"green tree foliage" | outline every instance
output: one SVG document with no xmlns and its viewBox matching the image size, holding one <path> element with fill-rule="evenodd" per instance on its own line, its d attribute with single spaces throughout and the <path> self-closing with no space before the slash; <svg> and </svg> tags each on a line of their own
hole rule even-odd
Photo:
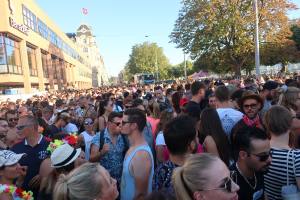
<svg viewBox="0 0 300 200">
<path fill-rule="evenodd" d="M 300 24 L 299 26 L 300 22 L 298 25 L 294 24 L 296 25 L 292 25 L 291 30 L 293 34 L 291 38 L 296 44 L 296 46 L 299 52 L 300 50 Z"/>
<path fill-rule="evenodd" d="M 125 79 L 127 80 L 131 80 L 133 75 L 139 73 L 151 73 L 156 74 L 156 61 L 157 63 L 159 74 L 159 79 L 163 79 L 167 78 L 168 74 L 168 67 L 170 66 L 169 62 L 167 58 L 164 54 L 163 49 L 156 44 L 157 43 L 153 43 L 143 42 L 145 43 L 135 45 L 132 47 L 132 51 L 130 55 L 129 59 L 125 67 Z"/>
<path fill-rule="evenodd" d="M 168 69 L 168 74 L 169 78 L 175 78 L 184 77 L 184 64 L 185 66 L 184 62 L 181 63 L 173 66 Z M 190 61 L 186 61 L 187 75 L 188 76 L 192 74 L 193 73 L 194 73 L 193 63 Z"/>
<path fill-rule="evenodd" d="M 183 6 L 179 13 L 179 16 L 175 24 L 173 31 L 170 36 L 172 42 L 176 43 L 177 47 L 181 48 L 190 53 L 192 58 L 196 60 L 197 66 L 207 68 L 219 72 L 224 72 L 233 71 L 239 76 L 241 69 L 248 68 L 252 65 L 252 60 L 254 60 L 254 39 L 255 17 L 253 9 L 253 0 L 182 0 Z M 259 14 L 260 40 L 266 42 L 275 42 L 274 37 L 283 29 L 288 29 L 288 19 L 285 12 L 296 8 L 294 4 L 287 0 L 258 0 Z"/>
</svg>

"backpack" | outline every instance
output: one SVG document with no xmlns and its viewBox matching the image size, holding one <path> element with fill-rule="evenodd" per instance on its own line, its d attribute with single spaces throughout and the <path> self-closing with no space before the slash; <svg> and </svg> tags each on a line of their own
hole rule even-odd
<svg viewBox="0 0 300 200">
<path fill-rule="evenodd" d="M 121 134 L 122 139 L 125 146 L 125 147 L 123 151 L 123 155 L 125 158 L 125 155 L 127 151 L 129 148 L 129 143 L 128 139 L 125 135 Z M 99 152 L 103 149 L 104 143 L 104 137 L 105 131 L 107 129 L 102 130 L 100 133 L 99 148 Z"/>
</svg>

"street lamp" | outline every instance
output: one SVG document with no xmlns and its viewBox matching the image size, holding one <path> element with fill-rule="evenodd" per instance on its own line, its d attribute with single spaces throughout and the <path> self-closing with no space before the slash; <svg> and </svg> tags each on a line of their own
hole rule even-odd
<svg viewBox="0 0 300 200">
<path fill-rule="evenodd" d="M 260 77 L 260 61 L 259 44 L 259 28 L 258 11 L 258 2 L 257 0 L 253 0 L 255 13 L 255 59 L 256 75 L 259 79 Z"/>
<path fill-rule="evenodd" d="M 185 52 L 183 52 L 184 54 L 184 72 L 185 80 L 187 80 L 187 71 L 186 60 L 186 56 Z"/>
</svg>

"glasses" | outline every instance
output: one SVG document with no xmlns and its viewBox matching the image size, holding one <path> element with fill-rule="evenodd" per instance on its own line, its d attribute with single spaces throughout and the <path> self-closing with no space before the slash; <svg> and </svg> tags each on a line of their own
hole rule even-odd
<svg viewBox="0 0 300 200">
<path fill-rule="evenodd" d="M 124 122 L 115 122 L 111 121 L 111 123 L 116 124 L 114 125 L 119 126 Z M 126 123 L 125 122 L 125 124 L 126 124 Z"/>
<path fill-rule="evenodd" d="M 129 123 L 133 123 L 135 122 L 127 121 L 122 121 L 122 125 L 124 125 Z"/>
<path fill-rule="evenodd" d="M 10 122 L 15 121 L 17 121 L 20 119 L 16 118 L 11 118 L 7 120 Z"/>
<path fill-rule="evenodd" d="M 227 177 L 222 180 L 223 183 L 219 186 L 217 188 L 205 189 L 200 189 L 197 191 L 207 191 L 220 190 L 224 190 L 229 193 L 231 193 L 233 190 L 234 180 L 236 180 L 237 174 L 235 171 L 231 171 L 230 173 L 230 177 Z M 193 193 L 189 187 L 187 185 L 185 181 L 183 175 L 183 171 L 181 174 L 181 179 L 183 183 L 184 186 L 191 197 L 193 197 Z"/>
<path fill-rule="evenodd" d="M 250 109 L 255 109 L 257 106 L 257 104 L 250 104 L 248 105 L 246 104 L 242 106 L 246 109 L 252 108 Z"/>
<path fill-rule="evenodd" d="M 260 162 L 263 162 L 268 160 L 271 155 L 271 154 L 269 151 L 268 153 L 260 154 L 256 154 L 248 153 L 257 157 L 258 157 Z"/>
<path fill-rule="evenodd" d="M 88 123 L 84 123 L 84 125 L 93 125 L 93 122 L 86 122 Z"/>
<path fill-rule="evenodd" d="M 29 125 L 16 126 L 17 130 L 21 131 L 22 130 L 27 127 L 33 126 L 33 124 L 27 124 Z"/>
</svg>

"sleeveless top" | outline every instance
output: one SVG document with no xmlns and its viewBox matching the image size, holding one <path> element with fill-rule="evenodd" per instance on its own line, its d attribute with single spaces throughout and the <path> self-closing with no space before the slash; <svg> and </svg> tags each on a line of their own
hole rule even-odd
<svg viewBox="0 0 300 200">
<path fill-rule="evenodd" d="M 89 160 L 90 156 L 90 149 L 92 142 L 92 140 L 94 136 L 92 136 L 85 131 L 80 134 L 83 136 L 85 144 L 85 159 L 88 160 Z"/>
<path fill-rule="evenodd" d="M 129 166 L 130 166 L 131 161 L 135 155 L 138 151 L 147 151 L 151 158 L 151 168 L 148 185 L 148 193 L 149 195 L 152 191 L 152 182 L 154 171 L 154 162 L 151 150 L 149 146 L 147 145 L 141 145 L 133 150 L 130 154 L 125 157 L 123 164 L 123 172 L 121 182 L 121 200 L 131 200 L 134 198 L 135 194 L 135 182 L 134 178 L 130 172 Z"/>
</svg>

